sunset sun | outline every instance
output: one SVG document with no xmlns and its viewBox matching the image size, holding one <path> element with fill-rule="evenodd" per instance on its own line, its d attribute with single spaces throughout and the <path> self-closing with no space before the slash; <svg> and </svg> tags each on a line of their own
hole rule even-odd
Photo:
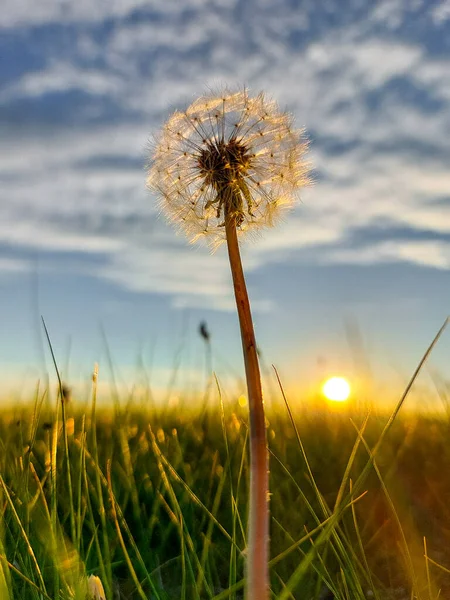
<svg viewBox="0 0 450 600">
<path fill-rule="evenodd" d="M 323 384 L 322 391 L 324 395 L 328 400 L 333 401 L 342 402 L 346 401 L 349 397 L 351 391 L 349 382 L 345 378 L 341 377 L 331 377 Z"/>
</svg>

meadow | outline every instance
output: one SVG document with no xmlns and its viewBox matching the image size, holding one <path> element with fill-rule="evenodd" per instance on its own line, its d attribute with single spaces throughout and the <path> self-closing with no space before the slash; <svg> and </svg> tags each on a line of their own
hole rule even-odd
<svg viewBox="0 0 450 600">
<path fill-rule="evenodd" d="M 174 407 L 111 397 L 110 408 L 97 406 L 95 379 L 89 404 L 81 408 L 61 386 L 58 397 L 37 386 L 35 397 L 26 406 L 4 409 L 0 415 L 0 596 L 1 600 L 87 599 L 87 577 L 93 573 L 102 581 L 107 599 L 242 599 L 248 498 L 248 408 L 215 388 L 208 410 L 200 403 Z M 448 418 L 405 414 L 368 415 L 354 411 L 313 410 L 292 405 L 279 388 L 268 404 L 267 427 L 270 456 L 271 559 L 271 598 L 309 600 L 329 599 L 430 600 L 450 598 L 450 455 Z"/>
</svg>

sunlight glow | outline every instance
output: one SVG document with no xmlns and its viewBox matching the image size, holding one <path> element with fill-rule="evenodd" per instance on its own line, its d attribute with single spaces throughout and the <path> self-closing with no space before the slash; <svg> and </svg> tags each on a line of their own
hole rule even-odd
<svg viewBox="0 0 450 600">
<path fill-rule="evenodd" d="M 242 394 L 238 399 L 238 402 L 241 407 L 245 407 L 247 404 L 247 400 L 246 396 Z"/>
<path fill-rule="evenodd" d="M 341 402 L 345 401 L 349 398 L 350 392 L 350 384 L 345 378 L 341 377 L 332 377 L 325 382 L 322 388 L 322 391 L 324 395 L 328 400 Z"/>
</svg>

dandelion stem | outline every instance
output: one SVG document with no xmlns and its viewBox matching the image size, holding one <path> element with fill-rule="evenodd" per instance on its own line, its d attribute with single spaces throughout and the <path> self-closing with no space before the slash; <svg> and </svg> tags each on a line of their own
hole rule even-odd
<svg viewBox="0 0 450 600">
<path fill-rule="evenodd" d="M 248 534 L 247 581 L 246 592 L 247 600 L 267 600 L 269 596 L 269 576 L 268 569 L 269 547 L 268 462 L 268 454 L 263 400 L 259 365 L 251 311 L 239 249 L 236 227 L 236 215 L 225 208 L 225 224 L 227 245 L 242 339 L 248 394 L 250 425 L 250 488 Z"/>
<path fill-rule="evenodd" d="M 246 90 L 234 93 L 225 89 L 218 94 L 207 94 L 197 99 L 183 112 L 176 111 L 163 128 L 152 154 L 147 184 L 158 195 L 163 212 L 186 232 L 192 242 L 208 236 L 214 249 L 226 238 L 241 332 L 248 392 L 250 424 L 250 484 L 246 600 L 268 600 L 270 592 L 268 562 L 269 548 L 268 453 L 260 372 L 253 325 L 237 238 L 237 227 L 240 236 L 263 226 L 272 225 L 277 215 L 294 202 L 297 190 L 308 182 L 308 165 L 303 160 L 306 144 L 299 131 L 294 130 L 291 116 L 280 111 L 275 102 L 266 100 L 262 93 L 251 99 Z"/>
</svg>

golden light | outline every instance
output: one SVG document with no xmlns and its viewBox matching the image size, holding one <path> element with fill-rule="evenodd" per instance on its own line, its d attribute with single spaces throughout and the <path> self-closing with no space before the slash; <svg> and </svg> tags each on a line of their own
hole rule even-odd
<svg viewBox="0 0 450 600">
<path fill-rule="evenodd" d="M 325 382 L 322 388 L 322 392 L 327 399 L 331 401 L 344 402 L 349 398 L 350 392 L 350 384 L 345 378 L 341 377 L 332 377 Z"/>
<path fill-rule="evenodd" d="M 242 395 L 239 396 L 238 401 L 238 402 L 241 407 L 245 407 L 247 404 L 247 400 L 246 396 L 242 394 Z"/>
</svg>

